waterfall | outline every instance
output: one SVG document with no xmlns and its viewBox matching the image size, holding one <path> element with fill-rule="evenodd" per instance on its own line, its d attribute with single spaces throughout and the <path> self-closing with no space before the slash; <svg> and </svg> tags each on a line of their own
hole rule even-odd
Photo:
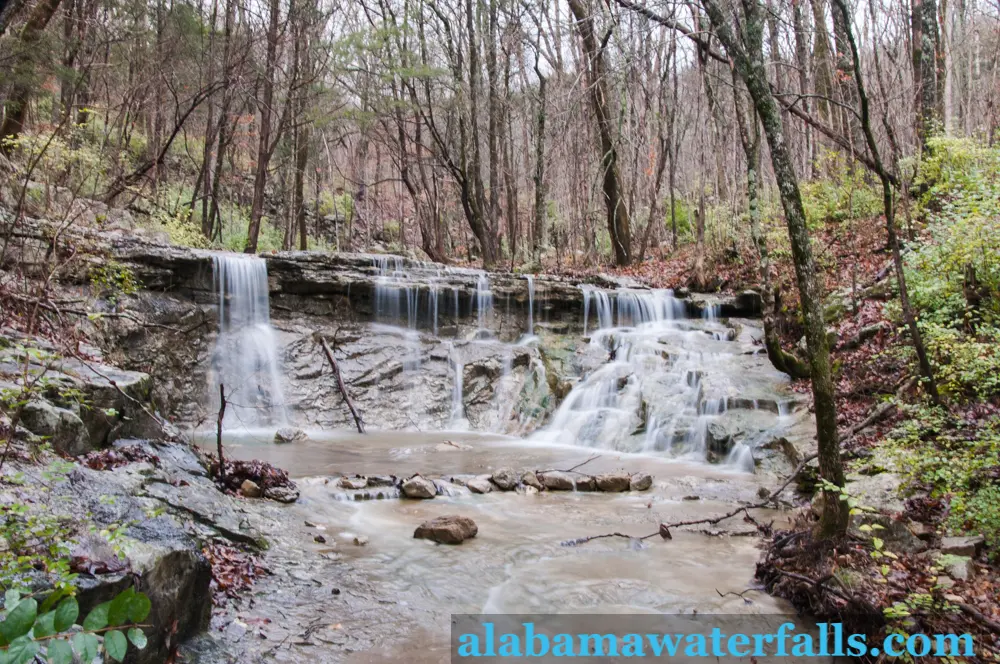
<svg viewBox="0 0 1000 664">
<path fill-rule="evenodd" d="M 477 311 L 477 317 L 478 332 L 479 336 L 490 335 L 489 326 L 493 316 L 494 301 L 494 297 L 490 287 L 489 278 L 487 272 L 481 272 L 478 277 L 477 282 L 475 296 Z"/>
<path fill-rule="evenodd" d="M 533 335 L 534 321 L 534 303 L 535 287 L 533 275 L 528 274 L 526 277 L 528 288 L 528 312 L 527 335 Z"/>
<path fill-rule="evenodd" d="M 238 254 L 215 254 L 214 259 L 214 277 L 219 296 L 218 314 L 219 331 L 212 363 L 213 375 L 209 393 L 217 396 L 219 383 L 225 386 L 227 403 L 225 421 L 226 426 L 254 427 L 286 424 L 286 417 L 275 333 L 270 324 L 268 283 L 266 262 L 262 258 Z"/>
<path fill-rule="evenodd" d="M 465 417 L 465 410 L 463 401 L 464 391 L 464 365 L 460 358 L 456 349 L 452 346 L 450 354 L 450 362 L 454 372 L 450 424 L 456 428 L 466 428 L 468 423 Z"/>
</svg>

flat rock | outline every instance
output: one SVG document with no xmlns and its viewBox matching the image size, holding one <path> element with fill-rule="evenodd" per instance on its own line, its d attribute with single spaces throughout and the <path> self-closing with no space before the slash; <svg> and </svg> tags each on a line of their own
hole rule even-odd
<svg viewBox="0 0 1000 664">
<path fill-rule="evenodd" d="M 963 556 L 974 557 L 980 552 L 985 543 L 984 537 L 980 535 L 974 536 L 948 537 L 942 538 L 940 548 L 941 554 L 948 554 L 956 556 Z"/>
<path fill-rule="evenodd" d="M 435 497 L 437 493 L 437 489 L 435 485 L 431 480 L 424 478 L 419 475 L 416 475 L 403 482 L 402 487 L 403 494 L 408 498 L 421 499 L 431 499 Z"/>
<path fill-rule="evenodd" d="M 630 484 L 630 476 L 626 473 L 621 472 L 619 473 L 610 473 L 598 475 L 594 478 L 598 490 L 606 492 L 621 492 L 628 491 Z"/>
<path fill-rule="evenodd" d="M 339 481 L 339 486 L 346 489 L 356 490 L 365 489 L 368 485 L 368 479 L 365 477 L 342 477 Z"/>
<path fill-rule="evenodd" d="M 652 484 L 652 476 L 647 473 L 637 473 L 630 476 L 629 490 L 634 491 L 645 491 L 651 488 Z"/>
<path fill-rule="evenodd" d="M 150 483 L 144 488 L 147 495 L 158 500 L 175 509 L 188 514 L 196 521 L 216 530 L 225 537 L 233 541 L 266 547 L 266 542 L 261 533 L 248 525 L 241 512 L 237 501 L 218 490 L 212 482 L 206 479 L 192 478 L 186 486 L 181 487 L 159 482 Z"/>
<path fill-rule="evenodd" d="M 468 481 L 466 485 L 469 490 L 473 493 L 482 494 L 489 493 L 493 490 L 493 486 L 489 479 L 481 477 L 477 477 Z"/>
<path fill-rule="evenodd" d="M 421 524 L 414 532 L 414 538 L 421 539 L 427 539 L 444 544 L 460 544 L 465 540 L 475 537 L 479 531 L 475 522 L 467 517 L 455 515 L 446 515 L 429 520 Z"/>
<path fill-rule="evenodd" d="M 518 477 L 513 469 L 505 467 L 497 470 L 492 474 L 491 479 L 493 483 L 501 490 L 508 491 L 515 489 L 518 483 Z"/>
</svg>

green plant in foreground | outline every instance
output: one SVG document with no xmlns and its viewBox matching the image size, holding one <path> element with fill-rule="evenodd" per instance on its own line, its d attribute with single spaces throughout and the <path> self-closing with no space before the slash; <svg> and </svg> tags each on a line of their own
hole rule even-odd
<svg viewBox="0 0 1000 664">
<path fill-rule="evenodd" d="M 35 660 L 36 656 L 42 656 L 51 664 L 71 664 L 75 658 L 88 664 L 96 660 L 102 651 L 113 661 L 123 661 L 130 641 L 136 649 L 144 649 L 148 640 L 140 625 L 148 616 L 151 606 L 147 596 L 130 587 L 111 600 L 98 605 L 91 610 L 81 624 L 77 623 L 80 608 L 75 597 L 58 590 L 51 593 L 41 603 L 33 596 L 23 597 L 17 590 L 8 590 L 5 595 L 0 628 L 0 664 L 26 664 Z"/>
</svg>

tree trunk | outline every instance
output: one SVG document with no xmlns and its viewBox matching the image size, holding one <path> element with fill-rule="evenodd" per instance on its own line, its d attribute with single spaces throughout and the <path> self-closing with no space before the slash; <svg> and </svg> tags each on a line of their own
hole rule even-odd
<svg viewBox="0 0 1000 664">
<path fill-rule="evenodd" d="M 545 143 L 546 103 L 546 90 L 547 82 L 546 77 L 542 75 L 536 59 L 536 71 L 539 81 L 538 109 L 536 119 L 534 195 L 533 257 L 536 262 L 540 261 L 542 251 L 546 243 L 545 230 L 545 222 L 546 214 L 544 170 Z"/>
<path fill-rule="evenodd" d="M 609 107 L 608 73 L 603 48 L 598 42 L 594 30 L 593 17 L 583 5 L 583 0 L 567 0 L 574 15 L 588 63 L 590 96 L 598 130 L 602 171 L 602 185 L 607 214 L 607 223 L 617 265 L 622 266 L 631 263 L 631 235 L 629 211 L 625 202 L 618 164 L 618 157 L 613 136 L 613 120 Z"/>
<path fill-rule="evenodd" d="M 937 6 L 935 0 L 911 0 L 912 59 L 915 94 L 916 124 L 916 131 L 921 151 L 926 149 L 927 140 L 939 130 L 942 121 L 937 74 L 937 57 L 939 46 L 939 36 L 937 22 Z"/>
</svg>

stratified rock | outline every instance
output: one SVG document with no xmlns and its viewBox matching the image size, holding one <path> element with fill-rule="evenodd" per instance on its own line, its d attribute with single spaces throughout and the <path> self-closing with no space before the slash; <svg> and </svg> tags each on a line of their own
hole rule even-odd
<svg viewBox="0 0 1000 664">
<path fill-rule="evenodd" d="M 517 475 L 513 469 L 504 467 L 497 470 L 493 473 L 491 478 L 493 483 L 501 490 L 506 491 L 515 489 L 518 483 L 518 479 Z"/>
<path fill-rule="evenodd" d="M 353 490 L 358 490 L 366 488 L 368 485 L 368 478 L 357 476 L 355 477 L 341 477 L 338 484 L 343 488 Z"/>
<path fill-rule="evenodd" d="M 292 503 L 298 500 L 300 494 L 298 488 L 287 486 L 278 486 L 276 487 L 269 487 L 264 490 L 264 497 L 278 502 L 287 503 Z"/>
<path fill-rule="evenodd" d="M 422 477 L 420 475 L 416 475 L 403 482 L 402 486 L 402 490 L 405 496 L 409 498 L 420 499 L 429 499 L 434 498 L 437 493 L 436 487 L 432 481 Z"/>
<path fill-rule="evenodd" d="M 531 471 L 526 471 L 521 478 L 521 483 L 539 490 L 543 489 L 543 484 L 539 480 L 535 472 Z"/>
<path fill-rule="evenodd" d="M 985 543 L 984 537 L 980 535 L 974 536 L 952 537 L 942 537 L 940 549 L 942 554 L 948 554 L 956 556 L 964 556 L 973 557 L 977 555 L 983 547 Z"/>
<path fill-rule="evenodd" d="M 570 491 L 574 490 L 575 486 L 574 478 L 571 474 L 559 471 L 551 471 L 540 474 L 538 478 L 543 486 L 548 490 L 563 491 Z"/>
<path fill-rule="evenodd" d="M 262 496 L 262 491 L 259 485 L 250 479 L 248 479 L 243 481 L 240 487 L 240 493 L 245 496 L 251 498 L 258 498 Z"/>
<path fill-rule="evenodd" d="M 427 539 L 444 544 L 460 544 L 465 540 L 475 537 L 479 531 L 475 522 L 467 517 L 455 515 L 448 515 L 432 519 L 421 524 L 414 532 L 414 538 L 421 539 Z"/>
<path fill-rule="evenodd" d="M 483 494 L 491 492 L 493 488 L 493 486 L 489 479 L 482 477 L 476 477 L 468 481 L 466 485 L 469 490 L 473 493 L 479 494 Z"/>
<path fill-rule="evenodd" d="M 274 442 L 279 443 L 289 443 L 299 441 L 307 438 L 307 434 L 301 429 L 290 427 L 284 427 L 276 430 L 274 437 Z"/>
<path fill-rule="evenodd" d="M 596 486 L 598 490 L 606 492 L 621 492 L 628 491 L 630 484 L 630 476 L 626 473 L 622 472 L 597 475 L 595 478 Z"/>
<path fill-rule="evenodd" d="M 629 490 L 634 491 L 645 491 L 651 488 L 653 479 L 651 475 L 647 473 L 636 473 L 631 476 L 629 486 Z"/>
</svg>

